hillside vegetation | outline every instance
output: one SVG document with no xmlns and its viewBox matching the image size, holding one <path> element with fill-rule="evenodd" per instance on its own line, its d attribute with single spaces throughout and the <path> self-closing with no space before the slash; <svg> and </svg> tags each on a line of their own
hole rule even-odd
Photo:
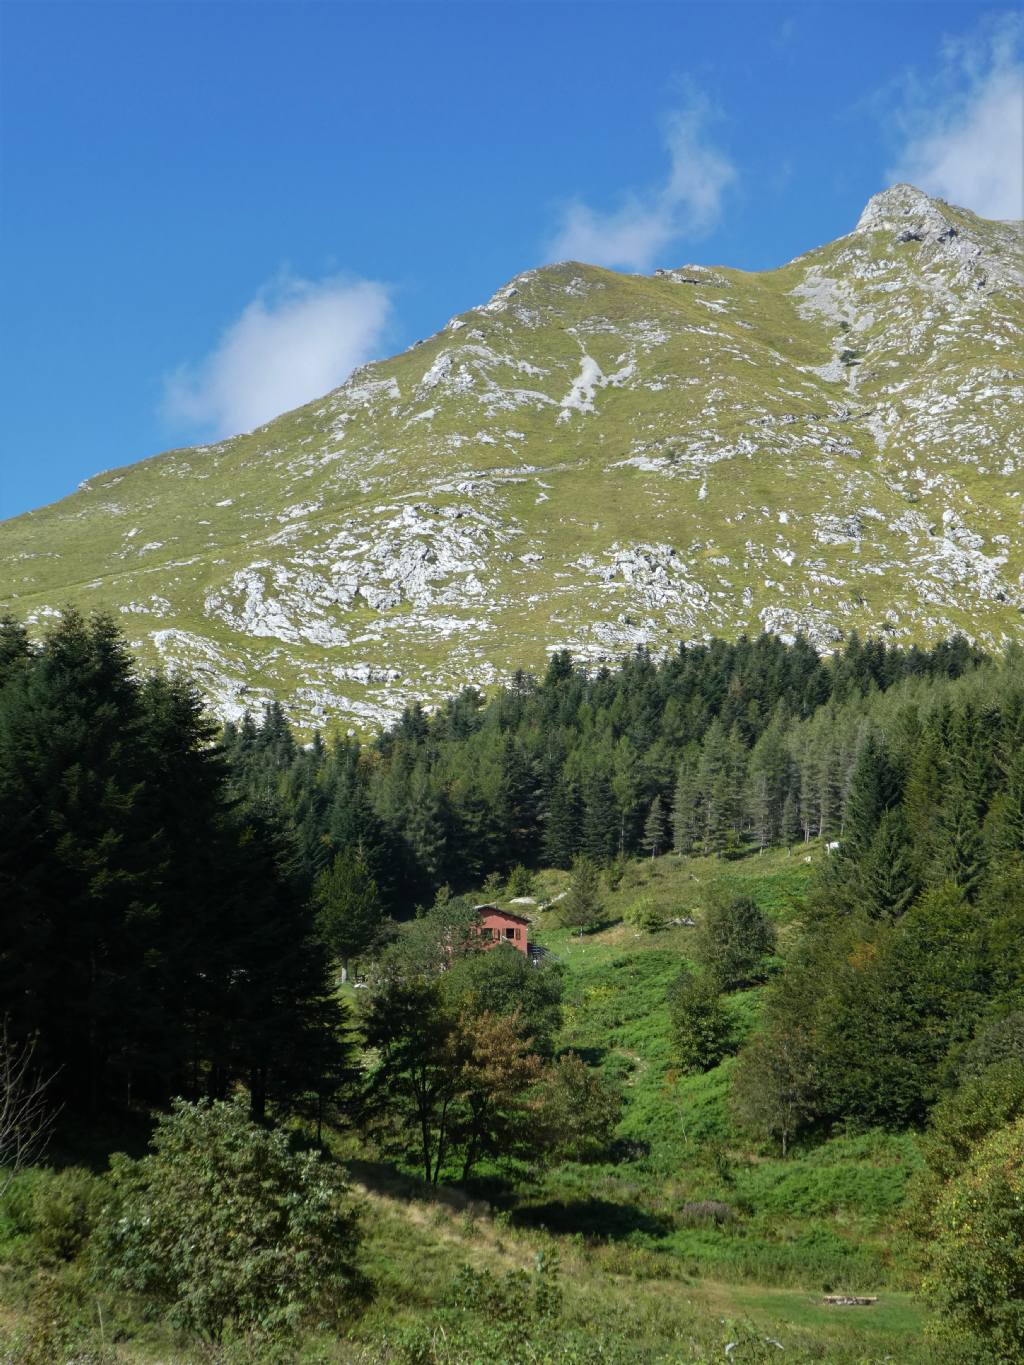
<svg viewBox="0 0 1024 1365">
<path fill-rule="evenodd" d="M 643 652 L 592 676 L 559 651 L 541 680 L 522 674 L 487 699 L 468 688 L 429 715 L 416 705 L 366 747 L 349 737 L 299 746 L 280 706 L 216 733 L 187 683 L 137 672 L 112 621 L 67 613 L 39 645 L 13 620 L 0 628 L 0 895 L 3 899 L 0 1202 L 3 1350 L 12 1362 L 95 1361 L 623 1362 L 733 1360 L 1013 1362 L 1024 1348 L 1020 1124 L 1024 1115 L 1024 667 L 1019 649 L 989 659 L 959 637 L 922 652 L 857 640 L 824 661 L 803 640 L 716 642 L 654 662 Z M 525 911 L 540 963 L 504 944 L 484 952 L 473 905 L 485 900 Z"/>
</svg>

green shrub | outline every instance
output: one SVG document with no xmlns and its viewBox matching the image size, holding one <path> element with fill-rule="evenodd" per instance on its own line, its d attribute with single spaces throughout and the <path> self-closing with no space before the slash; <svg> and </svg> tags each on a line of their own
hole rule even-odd
<svg viewBox="0 0 1024 1365">
<path fill-rule="evenodd" d="M 533 895 L 534 881 L 534 873 L 522 864 L 517 864 L 509 873 L 506 886 L 506 896 L 511 899 Z"/>
<path fill-rule="evenodd" d="M 747 896 L 721 897 L 712 898 L 694 934 L 693 945 L 694 956 L 707 973 L 717 978 L 722 990 L 731 990 L 763 979 L 766 973 L 766 959 L 775 951 L 775 934 L 774 929 L 753 899 Z"/>
<path fill-rule="evenodd" d="M 542 1252 L 537 1255 L 534 1271 L 510 1270 L 499 1279 L 481 1273 L 468 1264 L 461 1267 L 451 1287 L 449 1302 L 451 1306 L 466 1311 L 479 1311 L 494 1319 L 519 1325 L 525 1320 L 548 1321 L 558 1317 L 562 1302 L 557 1255 L 546 1255 Z"/>
<path fill-rule="evenodd" d="M 30 1239 L 32 1259 L 47 1264 L 73 1260 L 85 1245 L 99 1216 L 107 1195 L 107 1182 L 83 1168 L 71 1167 L 57 1171 L 37 1166 L 23 1171 L 11 1182 L 4 1199 L 4 1218 L 12 1232 Z"/>
<path fill-rule="evenodd" d="M 622 1095 L 618 1087 L 597 1072 L 587 1067 L 577 1053 L 569 1052 L 548 1067 L 540 1084 L 536 1088 L 534 1118 L 537 1147 L 553 1159 L 582 1161 L 600 1159 L 610 1146 L 613 1131 L 621 1117 Z"/>
<path fill-rule="evenodd" d="M 58 1268 L 36 1269 L 24 1289 L 27 1294 L 24 1310 L 0 1322 L 0 1365 L 52 1365 L 64 1361 L 69 1365 L 120 1365 L 126 1359 L 109 1341 L 121 1334 L 127 1326 L 111 1303 L 99 1295 L 79 1267 L 64 1265 Z"/>
<path fill-rule="evenodd" d="M 948 1184 L 936 1207 L 930 1251 L 929 1286 L 939 1312 L 940 1334 L 968 1349 L 977 1341 L 983 1353 L 996 1362 L 1024 1360 L 1024 1117 L 998 1131 L 981 1145 L 960 1174 Z"/>
<path fill-rule="evenodd" d="M 650 932 L 661 927 L 665 920 L 650 896 L 640 896 L 630 904 L 624 913 L 624 918 L 631 926 L 645 932 Z"/>
<path fill-rule="evenodd" d="M 723 1004 L 716 980 L 705 974 L 696 975 L 684 968 L 669 987 L 668 1002 L 675 1053 L 682 1069 L 688 1072 L 705 1072 L 718 1064 L 730 1048 L 731 1024 Z"/>
<path fill-rule="evenodd" d="M 94 1235 L 97 1270 L 117 1287 L 147 1296 L 166 1310 L 174 1323 L 218 1342 L 227 1328 L 257 1336 L 287 1334 L 313 1316 L 333 1316 L 350 1301 L 360 1282 L 352 1264 L 358 1233 L 354 1213 L 343 1204 L 346 1187 L 336 1169 L 313 1153 L 293 1153 L 283 1132 L 265 1130 L 248 1121 L 244 1100 L 206 1105 L 176 1101 L 172 1113 L 160 1119 L 152 1141 L 153 1153 L 136 1162 L 115 1154 L 111 1171 L 112 1194 Z"/>
<path fill-rule="evenodd" d="M 969 1075 L 960 1088 L 944 1096 L 931 1112 L 928 1131 L 923 1143 L 923 1153 L 930 1169 L 941 1179 L 948 1179 L 958 1172 L 985 1137 L 1024 1114 L 1024 1062 L 1014 1056 L 990 1063 L 981 1071 Z"/>
<path fill-rule="evenodd" d="M 107 1194 L 107 1182 L 85 1169 L 72 1167 L 53 1173 L 48 1180 L 39 1183 L 33 1194 L 31 1214 L 33 1239 L 43 1258 L 50 1261 L 71 1261 L 81 1250 L 89 1238 L 100 1216 Z"/>
</svg>

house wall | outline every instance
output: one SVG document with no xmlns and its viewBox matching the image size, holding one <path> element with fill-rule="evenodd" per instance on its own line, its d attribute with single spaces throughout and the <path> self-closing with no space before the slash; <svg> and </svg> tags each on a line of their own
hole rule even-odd
<svg viewBox="0 0 1024 1365">
<path fill-rule="evenodd" d="M 501 942 L 507 943 L 526 956 L 528 948 L 528 924 L 519 917 L 505 913 L 498 909 L 485 908 L 477 911 L 479 922 L 479 930 L 486 949 L 495 947 Z"/>
</svg>

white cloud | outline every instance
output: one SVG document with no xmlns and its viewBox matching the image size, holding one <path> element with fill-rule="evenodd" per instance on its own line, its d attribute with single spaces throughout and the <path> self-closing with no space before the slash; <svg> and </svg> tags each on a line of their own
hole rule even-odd
<svg viewBox="0 0 1024 1365">
<path fill-rule="evenodd" d="M 565 206 L 558 230 L 548 245 L 549 260 L 578 259 L 588 263 L 648 271 L 667 246 L 683 236 L 697 236 L 710 230 L 719 218 L 724 193 L 736 177 L 736 170 L 724 154 L 707 141 L 706 129 L 709 113 L 707 102 L 695 92 L 684 108 L 669 116 L 665 140 L 671 164 L 664 184 L 645 193 L 629 192 L 617 209 L 605 213 L 577 199 Z"/>
<path fill-rule="evenodd" d="M 908 181 L 922 190 L 992 219 L 1018 219 L 1024 216 L 1024 62 L 1021 55 L 1024 26 L 1015 15 L 991 23 L 969 40 L 946 43 L 940 70 L 928 81 L 913 80 L 904 91 L 904 104 L 896 116 L 906 138 L 898 160 L 889 173 L 890 179 Z"/>
<path fill-rule="evenodd" d="M 224 332 L 215 348 L 197 365 L 184 365 L 165 380 L 164 415 L 169 419 L 222 436 L 253 429 L 273 417 L 313 399 L 338 386 L 356 367 L 372 357 L 383 337 L 392 307 L 388 288 L 380 283 L 335 277 L 316 282 L 287 277 L 262 291 Z"/>
</svg>

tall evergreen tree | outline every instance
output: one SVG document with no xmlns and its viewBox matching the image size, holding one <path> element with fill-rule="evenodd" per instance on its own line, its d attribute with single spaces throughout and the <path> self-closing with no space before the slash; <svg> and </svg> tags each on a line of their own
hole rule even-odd
<svg viewBox="0 0 1024 1365">
<path fill-rule="evenodd" d="M 592 775 L 584 790 L 581 848 L 590 860 L 599 865 L 609 862 L 615 855 L 619 841 L 619 813 L 610 782 L 606 775 L 598 771 Z"/>
<path fill-rule="evenodd" d="M 547 796 L 542 844 L 544 858 L 552 867 L 568 868 L 580 847 L 580 804 L 574 786 L 559 775 L 550 788 Z"/>
<path fill-rule="evenodd" d="M 647 815 L 644 826 L 643 837 L 643 843 L 646 850 L 650 852 L 652 859 L 664 850 L 666 839 L 666 820 L 660 796 L 655 796 Z"/>
<path fill-rule="evenodd" d="M 679 768 L 673 798 L 672 815 L 673 847 L 676 852 L 685 854 L 693 852 L 700 835 L 702 820 L 700 788 L 695 758 L 691 756 L 683 760 Z"/>
<path fill-rule="evenodd" d="M 899 807 L 884 813 L 870 845 L 862 857 L 859 879 L 866 911 L 874 919 L 891 919 L 899 917 L 910 907 L 921 888 L 913 869 L 912 843 L 906 819 Z"/>
<path fill-rule="evenodd" d="M 350 960 L 366 952 L 374 943 L 380 931 L 383 919 L 383 906 L 377 885 L 358 847 L 349 847 L 336 854 L 332 862 L 318 876 L 314 890 L 314 902 L 318 934 L 329 954 L 340 963 L 343 982 L 347 977 Z"/>
</svg>

